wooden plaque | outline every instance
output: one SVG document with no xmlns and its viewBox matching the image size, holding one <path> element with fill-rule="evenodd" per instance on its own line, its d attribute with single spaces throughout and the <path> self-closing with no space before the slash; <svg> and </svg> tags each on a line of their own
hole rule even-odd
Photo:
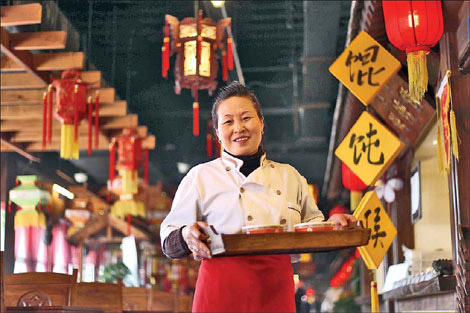
<svg viewBox="0 0 470 313">
<path fill-rule="evenodd" d="M 401 140 L 404 141 L 407 147 L 414 146 L 417 141 L 421 136 L 432 120 L 435 112 L 425 97 L 420 102 L 412 100 L 409 95 L 407 81 L 399 75 L 395 75 L 392 79 L 389 80 L 373 100 L 370 104 L 376 112 L 393 132 L 398 135 Z"/>
</svg>

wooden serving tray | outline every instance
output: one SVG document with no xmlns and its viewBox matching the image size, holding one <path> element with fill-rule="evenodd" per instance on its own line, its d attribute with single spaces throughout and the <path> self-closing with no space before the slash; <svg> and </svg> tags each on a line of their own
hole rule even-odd
<svg viewBox="0 0 470 313">
<path fill-rule="evenodd" d="M 221 235 L 224 244 L 225 252 L 213 255 L 213 257 L 224 256 L 251 255 L 276 254 L 290 254 L 320 252 L 324 252 L 353 247 L 362 246 L 368 244 L 371 231 L 360 226 L 355 226 L 342 230 L 338 230 L 314 232 L 291 232 L 277 233 L 255 234 L 243 234 Z"/>
</svg>

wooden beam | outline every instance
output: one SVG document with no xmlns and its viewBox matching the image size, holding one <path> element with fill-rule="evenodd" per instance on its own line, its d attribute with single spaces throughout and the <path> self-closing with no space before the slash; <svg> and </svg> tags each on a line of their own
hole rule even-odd
<svg viewBox="0 0 470 313">
<path fill-rule="evenodd" d="M 43 108 L 42 104 L 21 104 L 17 105 L 0 105 L 0 116 L 1 120 L 11 120 L 34 119 L 41 119 L 42 121 Z M 101 103 L 99 110 L 99 117 L 121 116 L 125 116 L 127 112 L 127 105 L 126 101 L 117 101 L 113 103 Z M 92 116 L 95 116 L 94 112 Z"/>
<path fill-rule="evenodd" d="M 45 86 L 41 83 L 40 83 L 30 74 L 26 72 L 16 72 L 14 73 L 0 73 L 1 77 L 0 81 L 1 85 L 1 90 L 20 89 L 39 89 Z M 101 71 L 86 71 L 81 73 L 82 75 L 82 81 L 86 82 L 93 88 L 99 88 L 101 80 Z M 62 73 L 53 73 L 52 76 L 55 79 L 60 79 Z"/>
<path fill-rule="evenodd" d="M 145 149 L 151 150 L 155 149 L 155 136 L 153 135 L 148 135 L 142 142 L 142 148 Z"/>
<path fill-rule="evenodd" d="M 2 138 L 0 139 L 1 143 L 1 151 L 14 151 L 34 162 L 40 162 L 40 158 L 34 156 L 25 151 L 22 146 L 10 143 L 10 142 Z"/>
<path fill-rule="evenodd" d="M 103 129 L 129 128 L 133 128 L 138 126 L 138 115 L 136 114 L 130 114 L 128 115 L 123 117 L 119 117 L 103 118 L 100 122 L 100 128 Z M 2 124 L 3 126 L 3 121 Z"/>
<path fill-rule="evenodd" d="M 18 66 L 21 70 L 26 71 L 30 74 L 41 83 L 47 84 L 48 78 L 49 73 L 38 73 L 34 68 L 34 59 L 32 54 L 28 51 L 12 51 L 10 47 L 10 40 L 8 31 L 1 27 L 1 43 L 2 61 L 4 57 L 8 59 Z"/>
<path fill-rule="evenodd" d="M 9 141 L 13 143 L 28 142 L 42 142 L 42 131 L 35 129 L 24 129 L 11 133 Z M 80 138 L 88 138 L 88 130 L 87 123 L 81 123 L 81 127 L 79 127 L 79 134 Z M 59 141 L 61 135 L 60 126 L 55 127 L 57 128 L 53 128 L 52 141 Z M 99 141 L 104 140 L 102 141 L 108 142 L 109 140 L 104 134 L 100 133 Z"/>
<path fill-rule="evenodd" d="M 30 90 L 4 90 L 0 91 L 0 100 L 2 105 L 9 105 L 32 104 L 43 104 L 43 94 L 47 89 L 32 89 Z M 115 92 L 114 88 L 99 88 L 100 100 L 100 104 L 109 103 L 114 103 Z M 94 97 L 95 93 L 94 89 L 88 90 L 88 95 Z"/>
<path fill-rule="evenodd" d="M 37 3 L 33 3 L 31 4 L 20 5 L 2 6 L 1 9 L 1 19 L 0 19 L 2 27 L 7 26 L 27 25 L 32 24 L 40 24 L 42 15 L 42 8 L 41 4 Z"/>
<path fill-rule="evenodd" d="M 26 146 L 26 151 L 30 152 L 53 151 L 59 151 L 60 149 L 60 140 L 58 141 L 52 141 L 52 143 L 51 144 L 47 144 L 45 150 L 42 146 L 42 142 L 33 142 L 27 145 Z M 87 150 L 88 148 L 88 142 L 86 137 L 80 137 L 79 142 L 79 149 L 82 150 Z M 109 141 L 107 140 L 100 140 L 98 149 L 92 148 L 95 150 L 108 150 L 109 148 Z"/>
<path fill-rule="evenodd" d="M 32 61 L 33 69 L 40 71 L 57 71 L 71 69 L 82 69 L 84 64 L 84 56 L 83 52 L 57 52 L 53 53 L 44 53 L 32 54 Z M 1 57 L 1 72 L 14 72 L 23 71 L 24 69 L 13 61 L 9 56 L 3 55 Z M 28 52 L 26 51 L 17 51 L 17 53 L 22 52 Z"/>
<path fill-rule="evenodd" d="M 18 131 L 24 129 L 31 129 L 42 130 L 42 119 L 30 119 L 14 120 L 2 120 L 0 123 L 0 132 L 11 132 Z M 132 114 L 121 117 L 106 117 L 100 118 L 100 130 L 106 129 L 129 128 L 137 127 L 138 116 L 135 114 Z M 56 120 L 53 121 L 52 129 L 60 129 L 60 123 Z M 85 125 L 86 121 L 82 120 L 81 126 Z"/>
<path fill-rule="evenodd" d="M 10 48 L 14 50 L 36 50 L 59 49 L 65 49 L 66 43 L 66 31 L 49 31 L 47 32 L 18 33 L 10 33 Z"/>
<path fill-rule="evenodd" d="M 138 136 L 143 138 L 147 137 L 148 130 L 147 126 L 138 126 L 134 129 L 136 129 Z M 110 129 L 108 132 L 108 134 L 110 138 L 119 136 L 122 132 L 122 130 L 118 129 Z"/>
</svg>

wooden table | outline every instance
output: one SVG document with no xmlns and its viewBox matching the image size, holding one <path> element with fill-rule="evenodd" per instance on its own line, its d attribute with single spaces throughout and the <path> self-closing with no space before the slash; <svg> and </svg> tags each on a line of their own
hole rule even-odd
<svg viewBox="0 0 470 313">
<path fill-rule="evenodd" d="M 7 307 L 5 312 L 26 313 L 30 312 L 39 313 L 83 313 L 81 312 L 88 313 L 104 313 L 103 309 L 97 308 L 83 308 L 75 306 L 43 306 L 39 307 L 34 306 L 30 307 Z"/>
</svg>

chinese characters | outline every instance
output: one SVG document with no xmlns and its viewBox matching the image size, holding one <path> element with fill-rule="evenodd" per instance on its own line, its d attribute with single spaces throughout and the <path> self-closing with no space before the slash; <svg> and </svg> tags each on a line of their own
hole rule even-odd
<svg viewBox="0 0 470 313">
<path fill-rule="evenodd" d="M 357 72 L 357 85 L 362 86 L 365 82 L 363 77 L 367 77 L 367 84 L 370 86 L 379 86 L 380 84 L 374 81 L 374 77 L 378 74 L 385 70 L 385 67 L 378 67 L 376 68 L 374 63 L 376 62 L 379 50 L 379 45 L 371 45 L 362 52 L 355 54 L 353 51 L 349 50 L 349 53 L 346 59 L 345 65 L 349 68 L 349 76 L 350 82 L 354 82 L 356 75 L 352 68 L 354 64 L 358 64 L 362 67 Z M 366 68 L 365 66 L 369 64 Z"/>
<path fill-rule="evenodd" d="M 377 243 L 380 243 L 381 247 L 384 248 L 384 244 L 380 241 L 378 240 L 382 237 L 386 237 L 387 233 L 384 231 L 380 231 L 381 227 L 379 223 L 381 218 L 380 219 L 380 214 L 381 208 L 377 206 L 374 210 L 375 216 L 373 220 L 374 221 L 373 232 L 371 236 L 371 239 L 375 241 L 374 242 L 373 247 L 376 248 L 377 247 Z M 364 216 L 366 220 L 366 228 L 369 228 L 369 217 L 372 213 L 371 209 L 368 209 L 364 214 Z"/>
<path fill-rule="evenodd" d="M 363 154 L 363 153 L 367 152 L 367 162 L 372 165 L 379 165 L 384 164 L 384 153 L 380 151 L 380 157 L 376 160 L 372 160 L 371 155 L 371 151 L 373 147 L 379 148 L 381 140 L 377 139 L 372 143 L 372 137 L 377 135 L 377 130 L 373 128 L 372 123 L 369 123 L 369 130 L 365 135 L 356 135 L 356 133 L 352 133 L 350 140 L 349 147 L 351 149 L 353 149 L 353 161 L 356 166 L 359 163 Z M 362 147 L 358 149 L 358 145 Z"/>
</svg>

